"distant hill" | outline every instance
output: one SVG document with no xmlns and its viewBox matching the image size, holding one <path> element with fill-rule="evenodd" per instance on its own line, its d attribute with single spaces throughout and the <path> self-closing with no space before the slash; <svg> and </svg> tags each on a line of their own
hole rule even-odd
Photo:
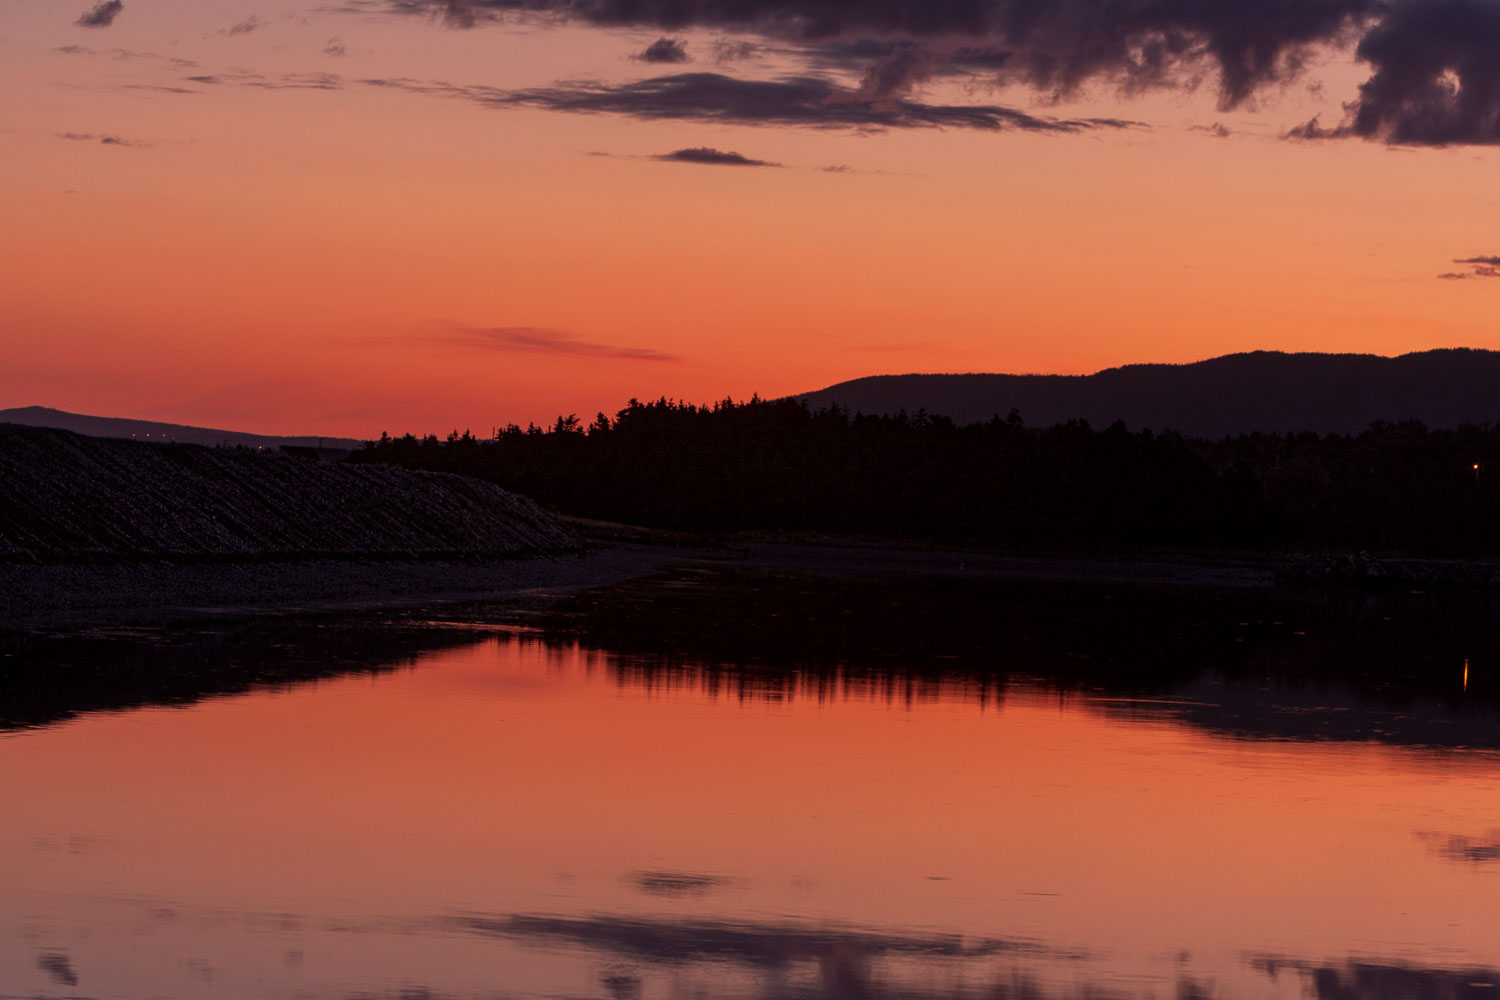
<svg viewBox="0 0 1500 1000">
<path fill-rule="evenodd" d="M 66 430 L 93 437 L 132 439 L 143 441 L 188 443 L 215 446 L 237 446 L 274 451 L 283 446 L 354 450 L 364 443 L 356 439 L 309 436 L 273 436 L 158 422 L 77 414 L 41 406 L 28 406 L 0 410 L 0 423 L 6 423 Z"/>
<path fill-rule="evenodd" d="M 1250 431 L 1357 433 L 1374 421 L 1420 420 L 1431 427 L 1453 427 L 1466 423 L 1500 423 L 1500 351 L 1449 349 L 1386 357 L 1372 355 L 1265 352 L 1238 353 L 1184 365 L 1140 364 L 1107 369 L 1091 375 L 915 374 L 865 377 L 798 396 L 816 410 L 836 403 L 859 413 L 886 414 L 923 409 L 962 424 L 986 421 L 1016 408 L 1029 426 L 1048 426 L 1079 418 L 1100 429 L 1120 419 L 1133 430 L 1148 428 L 1214 438 Z"/>
</svg>

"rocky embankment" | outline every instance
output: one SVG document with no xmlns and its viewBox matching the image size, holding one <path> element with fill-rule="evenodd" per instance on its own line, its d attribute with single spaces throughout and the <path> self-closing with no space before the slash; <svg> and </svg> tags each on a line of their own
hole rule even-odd
<svg viewBox="0 0 1500 1000">
<path fill-rule="evenodd" d="M 133 561 L 240 562 L 323 559 L 449 559 L 506 558 L 576 550 L 581 540 L 535 502 L 478 479 L 369 465 L 333 464 L 195 445 L 163 445 L 86 437 L 65 431 L 0 424 L 0 562 L 42 564 Z"/>
<path fill-rule="evenodd" d="M 1327 587 L 1374 591 L 1389 590 L 1416 591 L 1471 591 L 1500 590 L 1500 565 L 1492 562 L 1406 559 L 1379 559 L 1362 551 L 1352 555 L 1330 555 L 1286 564 L 1276 571 L 1275 580 L 1278 585 Z"/>
</svg>

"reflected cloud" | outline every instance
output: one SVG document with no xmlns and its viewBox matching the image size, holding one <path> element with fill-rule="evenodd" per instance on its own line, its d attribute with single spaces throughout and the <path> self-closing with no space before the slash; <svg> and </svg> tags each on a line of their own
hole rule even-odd
<svg viewBox="0 0 1500 1000">
<path fill-rule="evenodd" d="M 1491 831 L 1483 838 L 1429 831 L 1419 831 L 1414 834 L 1415 838 L 1423 843 L 1431 853 L 1446 860 L 1476 865 L 1500 862 L 1500 829 Z"/>
<path fill-rule="evenodd" d="M 858 955 L 866 958 L 901 955 L 956 959 L 972 959 L 1006 954 L 1044 956 L 1055 959 L 1084 960 L 1087 952 L 1059 950 L 1029 939 L 969 938 L 955 934 L 905 934 L 850 927 L 795 923 L 744 922 L 599 915 L 577 916 L 515 914 L 503 916 L 454 916 L 446 921 L 455 927 L 481 935 L 562 943 L 657 963 L 678 964 L 712 960 L 760 966 L 776 966 L 843 955 Z"/>
<path fill-rule="evenodd" d="M 1319 963 L 1260 955 L 1250 960 L 1250 965 L 1273 979 L 1284 973 L 1294 973 L 1304 978 L 1304 996 L 1325 1000 L 1479 1000 L 1493 1000 L 1500 988 L 1500 969 L 1484 967 L 1446 969 L 1393 962 L 1371 962 L 1354 960 Z"/>
<path fill-rule="evenodd" d="M 79 980 L 78 976 L 67 954 L 59 951 L 48 951 L 40 954 L 36 960 L 36 966 L 47 974 L 55 984 L 70 987 L 78 986 Z"/>
<path fill-rule="evenodd" d="M 640 871 L 626 876 L 626 881 L 642 892 L 658 896 L 670 897 L 687 896 L 700 896 L 729 885 L 731 880 L 720 876 L 668 871 Z"/>
</svg>

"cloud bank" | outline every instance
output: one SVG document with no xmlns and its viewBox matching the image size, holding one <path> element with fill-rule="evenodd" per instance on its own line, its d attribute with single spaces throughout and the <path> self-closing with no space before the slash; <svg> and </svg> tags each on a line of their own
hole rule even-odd
<svg viewBox="0 0 1500 1000">
<path fill-rule="evenodd" d="M 1106 82 L 1129 92 L 1215 81 L 1222 110 L 1238 109 L 1261 90 L 1302 78 L 1313 55 L 1348 48 L 1370 71 L 1341 123 L 1325 126 L 1310 123 L 1293 133 L 1298 139 L 1358 137 L 1398 144 L 1436 146 L 1500 142 L 1500 0 L 1109 0 L 930 0 L 579 0 L 345 0 L 344 9 L 428 17 L 455 28 L 471 28 L 526 12 L 598 25 L 674 31 L 704 29 L 759 36 L 799 49 L 810 62 L 863 58 L 868 93 L 903 94 L 932 75 L 962 70 L 991 73 L 997 83 L 1021 83 L 1053 96 L 1066 96 L 1087 82 Z"/>
</svg>

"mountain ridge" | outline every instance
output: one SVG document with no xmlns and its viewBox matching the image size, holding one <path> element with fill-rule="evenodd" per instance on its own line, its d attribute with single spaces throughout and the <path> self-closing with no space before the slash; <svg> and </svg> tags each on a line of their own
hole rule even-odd
<svg viewBox="0 0 1500 1000">
<path fill-rule="evenodd" d="M 972 373 L 952 374 L 920 373 L 866 376 L 794 396 L 816 409 L 833 405 L 868 414 L 924 411 L 965 424 L 1005 417 L 1014 408 L 1028 424 L 1045 427 L 1075 419 L 1106 427 L 1119 419 L 1132 429 L 1174 430 L 1191 436 L 1214 437 L 1253 432 L 1358 433 L 1375 421 L 1419 420 L 1435 428 L 1500 422 L 1500 352 L 1471 348 L 1446 348 L 1394 356 L 1265 351 L 1240 352 L 1188 363 L 1132 363 L 1081 375 Z"/>
<path fill-rule="evenodd" d="M 354 450 L 364 443 L 358 439 L 311 435 L 268 435 L 164 422 L 80 414 L 38 405 L 0 409 L 0 423 L 65 430 L 91 437 L 128 439 L 272 450 L 285 446 Z"/>
</svg>

